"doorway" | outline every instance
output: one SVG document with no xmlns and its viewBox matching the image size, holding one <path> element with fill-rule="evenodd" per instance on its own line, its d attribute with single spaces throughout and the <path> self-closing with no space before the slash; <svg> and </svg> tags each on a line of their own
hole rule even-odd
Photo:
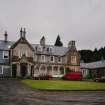
<svg viewBox="0 0 105 105">
<path fill-rule="evenodd" d="M 16 74 L 17 66 L 18 65 L 14 64 L 12 66 L 12 77 L 15 78 L 16 78 Z"/>
<path fill-rule="evenodd" d="M 21 63 L 20 66 L 20 70 L 21 76 L 22 78 L 26 77 L 27 73 L 27 64 L 25 63 Z"/>
</svg>

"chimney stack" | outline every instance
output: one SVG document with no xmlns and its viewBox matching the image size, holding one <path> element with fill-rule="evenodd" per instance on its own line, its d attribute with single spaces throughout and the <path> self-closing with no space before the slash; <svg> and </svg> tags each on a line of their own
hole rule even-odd
<svg viewBox="0 0 105 105">
<path fill-rule="evenodd" d="M 75 41 L 73 40 L 68 43 L 68 48 L 72 50 L 76 50 L 76 48 Z"/>
<path fill-rule="evenodd" d="M 5 32 L 4 35 L 4 41 L 7 42 L 8 35 L 6 30 Z"/>
<path fill-rule="evenodd" d="M 26 29 L 24 27 L 24 31 L 23 28 L 21 28 L 20 31 L 20 37 L 26 38 L 25 37 L 26 33 Z"/>
<path fill-rule="evenodd" d="M 74 42 L 73 40 L 69 42 L 68 45 L 69 48 L 74 47 L 75 47 L 75 40 Z"/>
</svg>

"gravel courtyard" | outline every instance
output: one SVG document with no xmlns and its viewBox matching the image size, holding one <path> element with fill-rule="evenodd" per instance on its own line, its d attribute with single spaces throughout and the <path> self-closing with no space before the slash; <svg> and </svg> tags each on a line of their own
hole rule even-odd
<svg viewBox="0 0 105 105">
<path fill-rule="evenodd" d="M 105 92 L 103 91 L 96 91 L 98 92 L 92 91 L 72 91 L 60 92 L 56 92 L 44 91 L 32 90 L 22 85 L 19 81 L 15 80 L 0 80 L 0 105 L 105 105 Z"/>
</svg>

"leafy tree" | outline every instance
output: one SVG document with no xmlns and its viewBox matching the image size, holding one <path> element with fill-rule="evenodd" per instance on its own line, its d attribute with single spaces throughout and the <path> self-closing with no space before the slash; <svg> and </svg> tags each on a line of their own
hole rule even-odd
<svg viewBox="0 0 105 105">
<path fill-rule="evenodd" d="M 63 46 L 63 44 L 60 39 L 60 36 L 58 34 L 56 41 L 54 45 L 57 46 L 61 46 L 59 47 Z"/>
</svg>

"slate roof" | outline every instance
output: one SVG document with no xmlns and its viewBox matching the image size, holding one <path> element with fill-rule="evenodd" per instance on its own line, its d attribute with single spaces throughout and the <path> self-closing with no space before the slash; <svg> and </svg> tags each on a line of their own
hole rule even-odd
<svg viewBox="0 0 105 105">
<path fill-rule="evenodd" d="M 80 63 L 80 68 L 83 69 L 91 69 L 104 68 L 105 66 L 105 60 L 102 60 L 98 61 L 90 63 Z"/>
<path fill-rule="evenodd" d="M 41 51 L 34 51 L 38 54 L 50 55 L 61 56 L 65 55 L 68 50 L 68 48 L 66 47 L 61 47 L 50 45 L 46 45 L 45 48 L 44 47 L 42 53 Z M 32 44 L 33 48 L 36 50 L 36 48 L 40 48 L 41 47 L 40 44 Z M 49 51 L 48 53 L 47 48 L 51 48 L 52 50 L 50 53 Z"/>
<path fill-rule="evenodd" d="M 0 40 L 0 50 L 10 50 L 10 48 L 13 44 L 14 42 L 13 41 L 9 41 L 5 42 L 4 40 Z"/>
<path fill-rule="evenodd" d="M 66 47 L 59 47 L 51 45 L 46 45 L 45 48 L 44 47 L 42 51 L 36 51 L 36 47 L 39 48 L 41 47 L 40 44 L 31 44 L 31 45 L 33 48 L 35 52 L 35 53 L 39 54 L 48 55 L 63 56 L 65 55 L 68 50 L 68 48 Z M 0 40 L 0 50 L 10 50 L 10 47 L 16 42 L 10 41 L 5 42 L 4 40 Z M 52 52 L 49 52 L 48 53 L 47 48 L 51 48 L 52 50 Z"/>
</svg>

